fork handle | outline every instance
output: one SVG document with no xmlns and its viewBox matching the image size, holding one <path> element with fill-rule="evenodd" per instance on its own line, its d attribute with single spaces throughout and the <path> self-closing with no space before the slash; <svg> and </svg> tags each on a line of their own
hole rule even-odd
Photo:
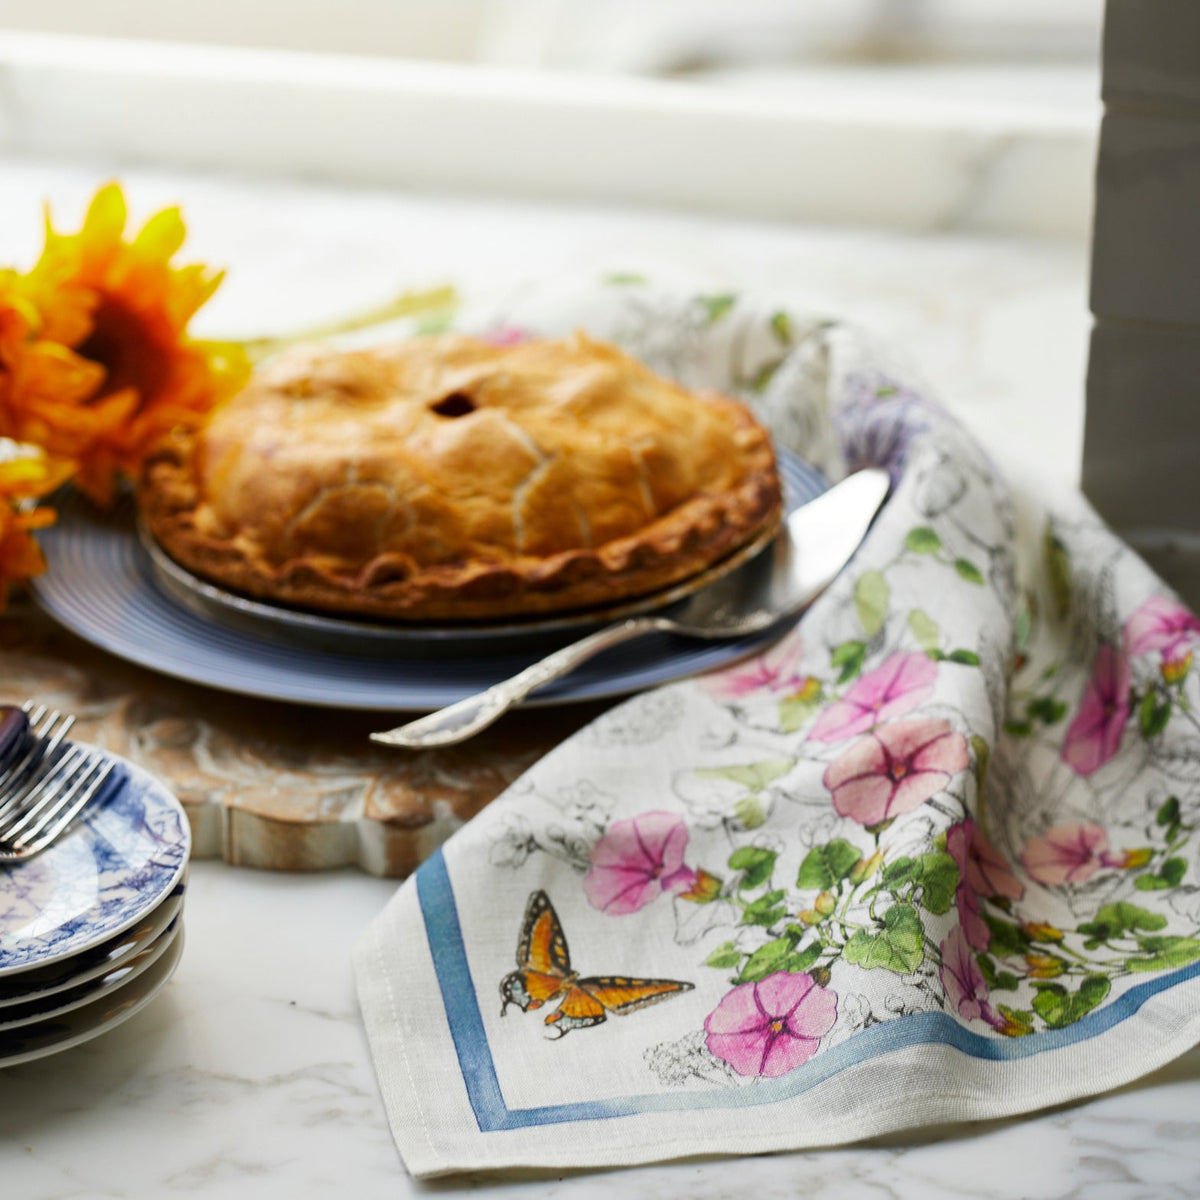
<svg viewBox="0 0 1200 1200">
<path fill-rule="evenodd" d="M 663 627 L 659 619 L 654 617 L 635 617 L 600 629 L 571 644 L 553 652 L 512 677 L 485 690 L 395 729 L 371 734 L 371 740 L 379 743 L 417 749 L 457 744 L 479 733 L 534 691 L 564 676 L 588 659 L 608 648 Z"/>
</svg>

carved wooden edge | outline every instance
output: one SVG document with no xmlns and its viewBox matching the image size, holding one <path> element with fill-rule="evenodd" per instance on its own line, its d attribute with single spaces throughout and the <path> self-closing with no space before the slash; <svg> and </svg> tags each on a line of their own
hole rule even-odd
<svg viewBox="0 0 1200 1200">
<path fill-rule="evenodd" d="M 545 753 L 608 707 L 607 701 L 513 713 L 466 745 L 414 752 L 374 746 L 367 735 L 398 715 L 325 710 L 234 695 L 161 676 L 112 656 L 67 633 L 25 599 L 15 597 L 0 618 L 0 703 L 20 703 L 28 698 L 76 714 L 72 738 L 124 756 L 163 782 L 181 801 L 192 827 L 194 859 L 221 859 L 235 866 L 294 871 L 351 868 L 384 877 L 405 877 Z"/>
<path fill-rule="evenodd" d="M 401 879 L 407 877 L 465 822 L 449 810 L 422 824 L 376 820 L 362 816 L 325 819 L 299 813 L 292 819 L 204 801 L 182 801 L 191 826 L 193 838 L 192 859 L 220 859 L 233 866 L 279 871 L 317 871 L 344 868 L 358 869 L 375 876 Z"/>
</svg>

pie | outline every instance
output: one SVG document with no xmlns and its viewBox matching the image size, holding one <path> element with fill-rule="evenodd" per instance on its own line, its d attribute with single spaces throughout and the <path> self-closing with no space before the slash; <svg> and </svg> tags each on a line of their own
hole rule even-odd
<svg viewBox="0 0 1200 1200">
<path fill-rule="evenodd" d="M 723 395 L 690 393 L 612 345 L 576 336 L 502 346 L 454 334 L 353 352 L 303 346 L 278 357 L 196 431 L 175 431 L 150 457 L 138 497 L 144 527 L 175 561 L 200 577 L 263 600 L 333 613 L 413 621 L 478 620 L 564 612 L 652 593 L 695 575 L 778 522 L 781 497 L 770 438 L 744 405 Z"/>
</svg>

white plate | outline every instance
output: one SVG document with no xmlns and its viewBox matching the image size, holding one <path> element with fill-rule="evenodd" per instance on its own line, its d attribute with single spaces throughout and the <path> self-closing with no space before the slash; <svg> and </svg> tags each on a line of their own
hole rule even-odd
<svg viewBox="0 0 1200 1200">
<path fill-rule="evenodd" d="M 164 986 L 177 966 L 183 951 L 184 938 L 181 929 L 162 956 L 146 970 L 102 998 L 55 1018 L 0 1035 L 0 1067 L 16 1065 L 68 1049 L 108 1032 L 143 1008 Z"/>
<path fill-rule="evenodd" d="M 0 979 L 57 962 L 95 947 L 134 925 L 163 902 L 178 882 L 187 864 L 190 847 L 190 828 L 181 804 L 159 781 L 126 759 L 101 751 L 117 765 L 99 797 L 87 808 L 83 819 L 64 837 L 41 854 L 25 862 L 0 868 Z"/>
<path fill-rule="evenodd" d="M 13 1005 L 0 1011 L 0 1045 L 4 1035 L 12 1031 L 46 1023 L 109 995 L 151 967 L 168 949 L 182 930 L 181 918 L 177 916 L 170 924 L 167 930 L 144 946 L 140 951 L 103 975 L 48 997 L 40 997 L 22 1005 Z"/>
</svg>

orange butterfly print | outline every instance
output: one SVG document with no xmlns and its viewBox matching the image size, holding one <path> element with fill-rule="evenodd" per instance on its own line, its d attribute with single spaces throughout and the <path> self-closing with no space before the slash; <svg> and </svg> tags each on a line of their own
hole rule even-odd
<svg viewBox="0 0 1200 1200">
<path fill-rule="evenodd" d="M 642 979 L 613 976 L 581 977 L 572 969 L 566 940 L 557 916 L 545 891 L 537 890 L 529 898 L 517 948 L 518 969 L 501 980 L 502 1017 L 511 1003 L 528 1012 L 560 999 L 558 1007 L 546 1015 L 545 1024 L 557 1030 L 559 1035 L 605 1022 L 608 1013 L 623 1015 L 692 989 L 692 983 L 662 979 Z"/>
</svg>

